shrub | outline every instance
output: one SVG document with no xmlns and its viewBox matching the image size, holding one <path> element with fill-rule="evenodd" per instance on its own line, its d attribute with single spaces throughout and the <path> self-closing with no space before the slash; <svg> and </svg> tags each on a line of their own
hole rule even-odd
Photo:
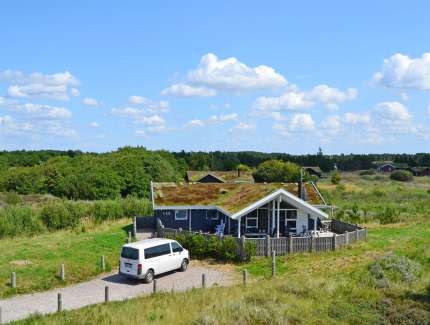
<svg viewBox="0 0 430 325">
<path fill-rule="evenodd" d="M 364 171 L 360 171 L 359 175 L 362 176 L 367 176 L 374 175 L 375 173 L 375 171 L 373 170 L 362 170 Z"/>
<path fill-rule="evenodd" d="M 152 215 L 152 207 L 150 201 L 147 199 L 139 199 L 135 197 L 129 196 L 123 200 L 121 200 L 121 204 L 123 212 L 124 217 L 145 216 Z"/>
<path fill-rule="evenodd" d="M 332 173 L 331 178 L 331 183 L 335 185 L 339 184 L 341 180 L 341 176 L 339 172 L 337 171 L 336 171 Z"/>
<path fill-rule="evenodd" d="M 80 221 L 80 219 L 75 219 L 73 215 L 63 202 L 53 202 L 44 206 L 41 211 L 41 218 L 43 222 L 49 230 L 56 230 L 75 227 Z"/>
<path fill-rule="evenodd" d="M 124 212 L 122 208 L 121 202 L 118 200 L 108 200 L 104 201 L 97 201 L 90 206 L 90 212 L 91 216 L 96 222 L 100 222 L 108 220 L 115 220 L 124 217 Z"/>
<path fill-rule="evenodd" d="M 20 235 L 34 235 L 43 232 L 45 229 L 39 215 L 37 211 L 28 206 L 11 206 L 4 209 L 0 210 L 0 238 L 9 237 L 14 237 Z"/>
<path fill-rule="evenodd" d="M 377 260 L 369 266 L 369 272 L 375 282 L 376 286 L 381 287 L 389 287 L 393 283 L 398 283 L 405 282 L 409 283 L 414 281 L 418 279 L 421 274 L 422 270 L 421 264 L 408 258 L 404 256 L 398 256 L 393 254 L 389 254 Z"/>
<path fill-rule="evenodd" d="M 290 162 L 285 162 L 281 160 L 269 160 L 264 162 L 259 165 L 256 171 L 253 175 L 257 182 L 297 182 L 300 178 L 300 168 L 297 164 Z"/>
<path fill-rule="evenodd" d="M 21 196 L 14 192 L 6 192 L 3 199 L 6 204 L 10 205 L 14 205 L 21 204 L 23 201 L 21 197 Z"/>
<path fill-rule="evenodd" d="M 399 170 L 391 173 L 390 178 L 393 180 L 405 182 L 408 182 L 413 180 L 413 176 L 411 172 L 404 170 Z"/>
<path fill-rule="evenodd" d="M 390 207 L 386 207 L 379 215 L 379 220 L 381 224 L 390 224 L 399 222 L 400 218 L 400 211 L 397 210 L 397 209 Z"/>
</svg>

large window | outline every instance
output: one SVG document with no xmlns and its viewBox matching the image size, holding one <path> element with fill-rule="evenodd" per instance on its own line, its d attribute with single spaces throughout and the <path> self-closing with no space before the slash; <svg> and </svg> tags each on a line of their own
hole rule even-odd
<svg viewBox="0 0 430 325">
<path fill-rule="evenodd" d="M 177 242 L 173 242 L 171 243 L 172 249 L 172 251 L 175 252 L 179 252 L 183 251 L 183 249 Z"/>
<path fill-rule="evenodd" d="M 166 244 L 164 244 L 148 248 L 144 250 L 145 259 L 153 258 L 156 257 L 164 255 L 170 254 L 171 252 L 170 244 L 168 243 Z"/>
<path fill-rule="evenodd" d="M 133 260 L 138 260 L 139 258 L 139 250 L 135 248 L 129 247 L 123 247 L 121 253 L 121 257 Z"/>
<path fill-rule="evenodd" d="M 175 210 L 175 220 L 187 220 L 188 218 L 188 210 Z"/>
<path fill-rule="evenodd" d="M 258 219 L 259 218 L 255 217 L 248 216 L 246 219 L 246 228 L 249 229 L 258 229 Z"/>
<path fill-rule="evenodd" d="M 288 232 L 296 232 L 297 222 L 297 210 L 286 210 L 285 221 L 285 225 Z"/>
</svg>

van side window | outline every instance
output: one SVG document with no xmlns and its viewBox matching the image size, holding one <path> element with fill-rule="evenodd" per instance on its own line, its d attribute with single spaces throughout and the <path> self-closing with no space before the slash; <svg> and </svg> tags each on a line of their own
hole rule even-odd
<svg viewBox="0 0 430 325">
<path fill-rule="evenodd" d="M 183 248 L 176 242 L 171 242 L 172 250 L 174 252 L 179 252 L 183 251 Z"/>
<path fill-rule="evenodd" d="M 156 257 L 169 254 L 171 253 L 170 244 L 166 243 L 168 244 L 164 244 L 148 248 L 147 247 L 144 251 L 145 259 L 147 259 Z"/>
</svg>

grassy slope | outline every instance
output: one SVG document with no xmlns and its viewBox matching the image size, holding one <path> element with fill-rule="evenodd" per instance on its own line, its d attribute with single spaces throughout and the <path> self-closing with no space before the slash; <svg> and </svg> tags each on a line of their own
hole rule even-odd
<svg viewBox="0 0 430 325">
<path fill-rule="evenodd" d="M 146 323 L 163 324 L 167 323 L 184 324 L 227 324 L 235 321 L 245 324 L 281 324 L 286 320 L 293 324 L 305 323 L 310 324 L 375 324 L 388 322 L 399 324 L 412 324 L 429 321 L 430 299 L 430 225 L 418 224 L 411 225 L 376 227 L 369 232 L 369 240 L 339 251 L 322 254 L 300 254 L 278 258 L 278 278 L 270 281 L 270 259 L 260 258 L 238 268 L 247 268 L 250 272 L 252 284 L 245 288 L 238 286 L 230 288 L 216 288 L 205 290 L 195 290 L 185 293 L 163 294 L 126 301 L 88 307 L 83 309 L 44 317 L 35 317 L 21 323 L 52 324 L 60 323 L 115 324 L 129 324 Z M 424 267 L 424 271 L 419 281 L 411 283 L 398 283 L 387 289 L 375 288 L 367 271 L 369 263 L 389 252 L 394 252 L 420 261 Z"/>
<path fill-rule="evenodd" d="M 129 219 L 100 225 L 96 229 L 85 232 L 61 231 L 40 235 L 30 238 L 0 239 L 1 252 L 0 257 L 0 297 L 6 297 L 16 293 L 24 293 L 44 290 L 83 281 L 93 277 L 100 273 L 100 256 L 105 254 L 108 269 L 117 266 L 119 249 L 126 239 L 128 233 L 123 229 L 129 223 Z M 17 277 L 17 290 L 9 288 L 9 279 L 11 271 L 16 271 Z M 57 276 L 60 263 L 65 263 L 66 271 L 66 281 L 62 282 Z M 31 263 L 27 265 L 21 265 L 26 258 Z"/>
</svg>

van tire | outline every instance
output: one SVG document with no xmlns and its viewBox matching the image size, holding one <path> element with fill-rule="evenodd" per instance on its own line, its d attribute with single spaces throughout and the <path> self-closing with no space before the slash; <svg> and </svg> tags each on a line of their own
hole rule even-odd
<svg viewBox="0 0 430 325">
<path fill-rule="evenodd" d="M 183 262 L 182 260 L 181 265 L 179 269 L 181 272 L 185 272 L 187 269 L 188 265 L 188 261 L 187 259 L 183 259 Z"/>
<path fill-rule="evenodd" d="M 153 281 L 154 277 L 154 272 L 151 268 L 150 270 L 148 270 L 144 278 L 144 282 L 147 283 L 151 283 Z"/>
</svg>

